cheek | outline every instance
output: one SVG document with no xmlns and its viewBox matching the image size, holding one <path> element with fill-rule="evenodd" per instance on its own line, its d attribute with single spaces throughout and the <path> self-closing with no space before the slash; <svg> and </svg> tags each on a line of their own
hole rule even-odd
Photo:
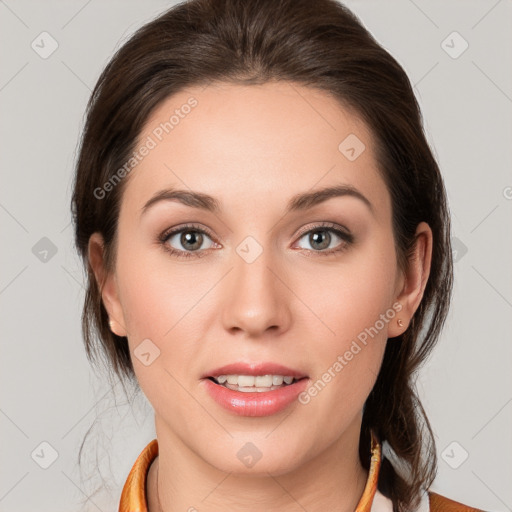
<svg viewBox="0 0 512 512">
<path fill-rule="evenodd" d="M 308 262 L 297 265 L 293 278 L 295 282 L 294 288 L 317 318 L 310 317 L 309 322 L 317 322 L 319 339 L 324 339 L 327 346 L 342 348 L 349 341 L 376 324 L 383 338 L 387 337 L 387 322 L 383 325 L 379 320 L 394 304 L 394 295 L 396 268 L 396 261 L 393 244 L 383 237 L 359 249 L 346 253 L 337 265 L 318 265 L 313 276 Z M 395 315 L 392 309 L 387 316 Z"/>
<path fill-rule="evenodd" d="M 190 279 L 182 279 L 170 274 L 164 263 L 165 258 L 154 258 L 149 250 L 143 250 L 135 244 L 126 244 L 119 252 L 116 269 L 119 292 L 134 370 L 140 386 L 150 401 L 155 407 L 164 396 L 172 396 L 179 392 L 179 386 L 173 378 L 182 379 L 180 369 L 189 367 L 194 357 L 194 343 L 190 341 L 197 338 L 191 333 L 191 313 L 193 309 L 193 300 L 197 301 L 197 285 L 191 286 Z"/>
<path fill-rule="evenodd" d="M 117 266 L 117 271 L 119 290 L 127 330 L 133 339 L 144 338 L 151 338 L 157 340 L 172 337 L 172 332 L 181 318 L 186 321 L 187 313 L 203 294 L 201 282 L 195 279 L 193 266 L 184 265 L 180 268 L 170 264 L 164 251 L 154 247 L 148 248 L 145 240 L 138 243 L 126 243 L 120 248 Z"/>
<path fill-rule="evenodd" d="M 187 400 L 178 382 L 184 382 L 187 376 L 183 369 L 193 367 L 193 362 L 197 355 L 197 347 L 194 340 L 201 339 L 194 327 L 199 324 L 194 307 L 207 288 L 190 276 L 193 271 L 191 266 L 184 265 L 184 270 L 171 272 L 165 256 L 154 257 L 158 251 L 149 251 L 127 244 L 124 248 L 125 252 L 120 251 L 117 264 L 117 276 L 119 291 L 134 369 L 139 385 L 156 410 L 164 410 L 168 406 L 167 397 L 174 396 L 177 402 Z M 144 360 L 143 353 L 149 353 L 148 359 Z"/>
<path fill-rule="evenodd" d="M 303 350 L 310 353 L 314 344 L 315 359 L 318 363 L 315 376 L 328 385 L 332 393 L 341 395 L 346 402 L 352 402 L 354 406 L 362 402 L 370 391 L 379 371 L 387 341 L 388 329 L 391 322 L 396 321 L 396 311 L 393 307 L 396 265 L 394 247 L 383 237 L 362 250 L 347 254 L 342 264 L 336 266 L 320 268 L 316 271 L 314 278 L 297 280 L 297 286 L 301 283 L 297 293 L 315 312 L 316 318 L 310 315 L 304 323 L 308 332 L 317 332 L 316 341 L 308 340 L 308 346 Z M 297 275 L 309 275 L 304 271 L 297 271 Z M 318 326 L 313 330 L 312 325 Z M 319 283 L 326 283 L 323 287 Z M 316 387 L 321 388 L 321 383 Z"/>
</svg>

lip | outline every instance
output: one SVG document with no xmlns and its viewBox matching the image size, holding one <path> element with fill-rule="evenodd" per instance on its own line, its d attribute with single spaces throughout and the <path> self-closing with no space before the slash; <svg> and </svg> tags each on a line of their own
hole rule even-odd
<svg viewBox="0 0 512 512">
<path fill-rule="evenodd" d="M 256 417 L 269 416 L 282 411 L 293 404 L 296 400 L 299 394 L 305 390 L 310 380 L 309 378 L 303 378 L 291 384 L 278 389 L 266 392 L 241 392 L 232 390 L 214 382 L 214 381 L 207 377 L 202 380 L 207 392 L 214 401 L 226 410 L 237 415 L 249 417 Z"/>
<path fill-rule="evenodd" d="M 221 375 L 247 375 L 251 376 L 266 375 L 276 375 L 291 376 L 297 379 L 301 379 L 308 376 L 302 372 L 287 367 L 277 363 L 269 362 L 254 362 L 252 363 L 236 362 L 212 370 L 204 374 L 201 378 L 206 380 L 210 377 L 217 377 Z"/>
</svg>

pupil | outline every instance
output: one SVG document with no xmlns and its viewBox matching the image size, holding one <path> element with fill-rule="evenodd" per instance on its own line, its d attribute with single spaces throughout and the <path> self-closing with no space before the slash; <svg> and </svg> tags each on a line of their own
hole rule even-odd
<svg viewBox="0 0 512 512">
<path fill-rule="evenodd" d="M 312 233 L 311 232 L 310 238 L 310 242 L 313 247 L 315 243 L 316 244 L 319 243 L 320 245 L 319 249 L 323 249 L 329 247 L 330 235 L 327 231 L 323 230 L 319 230 Z M 322 242 L 317 240 L 323 238 L 317 234 L 322 233 L 329 236 L 323 236 L 324 240 L 322 244 Z M 327 239 L 327 244 L 326 242 Z"/>
<path fill-rule="evenodd" d="M 184 232 L 181 237 L 181 242 L 184 247 L 188 244 L 188 248 L 194 250 L 199 248 L 202 244 L 202 236 L 200 233 L 193 231 Z"/>
</svg>

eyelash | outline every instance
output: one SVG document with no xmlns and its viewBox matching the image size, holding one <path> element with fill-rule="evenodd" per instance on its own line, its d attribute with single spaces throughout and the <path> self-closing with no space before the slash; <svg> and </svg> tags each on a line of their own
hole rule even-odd
<svg viewBox="0 0 512 512">
<path fill-rule="evenodd" d="M 199 258 L 205 256 L 205 250 L 195 251 L 183 251 L 175 249 L 169 246 L 167 242 L 175 234 L 189 231 L 208 235 L 211 239 L 215 238 L 209 230 L 193 224 L 189 224 L 163 232 L 157 239 L 165 251 L 179 258 Z M 302 249 L 322 256 L 328 256 L 336 253 L 340 253 L 347 249 L 353 243 L 354 239 L 353 235 L 345 231 L 338 228 L 337 225 L 329 222 L 324 222 L 314 226 L 306 228 L 297 235 L 299 239 L 310 232 L 321 231 L 328 231 L 333 233 L 343 240 L 339 247 L 334 249 L 317 251 L 306 249 Z"/>
</svg>

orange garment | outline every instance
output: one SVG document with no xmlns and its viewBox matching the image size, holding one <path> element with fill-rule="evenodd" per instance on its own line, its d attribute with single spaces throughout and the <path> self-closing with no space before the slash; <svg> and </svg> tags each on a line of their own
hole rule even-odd
<svg viewBox="0 0 512 512">
<path fill-rule="evenodd" d="M 158 456 L 158 441 L 154 438 L 144 449 L 136 460 L 128 476 L 122 491 L 119 508 L 119 512 L 147 512 L 146 485 L 147 474 L 152 461 Z M 377 489 L 377 485 L 381 461 L 381 445 L 372 435 L 371 460 L 368 478 L 363 494 L 354 512 L 370 512 Z M 428 492 L 430 512 L 484 512 L 451 500 L 433 492 Z"/>
</svg>

